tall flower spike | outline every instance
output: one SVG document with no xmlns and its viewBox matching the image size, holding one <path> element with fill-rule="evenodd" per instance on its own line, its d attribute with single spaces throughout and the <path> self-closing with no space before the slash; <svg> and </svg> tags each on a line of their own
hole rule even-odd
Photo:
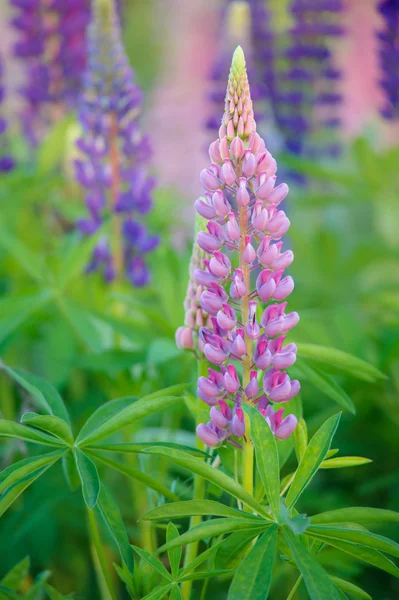
<svg viewBox="0 0 399 600">
<path fill-rule="evenodd" d="M 22 120 L 26 135 L 32 143 L 36 143 L 38 137 L 43 129 L 64 114 L 66 108 L 76 107 L 86 63 L 86 30 L 90 17 L 90 0 L 21 0 L 10 0 L 15 12 L 11 25 L 17 30 L 17 40 L 14 46 L 14 55 L 24 63 L 25 81 L 21 91 L 26 103 L 22 116 Z"/>
<path fill-rule="evenodd" d="M 189 267 L 189 281 L 184 305 L 185 313 L 184 325 L 177 329 L 175 337 L 177 346 L 181 349 L 192 350 L 197 353 L 198 349 L 201 352 L 203 348 L 203 344 L 198 334 L 201 327 L 210 325 L 208 314 L 202 307 L 200 303 L 200 299 L 205 287 L 201 284 L 197 282 L 198 276 L 198 272 L 205 272 L 206 266 L 206 253 L 199 246 L 195 239 L 193 246 L 192 254 Z M 196 236 L 205 228 L 206 220 L 197 213 L 195 232 Z M 205 196 L 197 200 L 198 205 L 208 205 Z"/>
<path fill-rule="evenodd" d="M 93 5 L 93 18 L 89 28 L 88 49 L 88 66 L 85 78 L 85 86 L 79 118 L 83 133 L 76 145 L 84 157 L 75 161 L 76 178 L 85 190 L 85 201 L 90 216 L 77 222 L 79 229 L 86 235 L 92 235 L 99 229 L 105 218 L 110 217 L 112 222 L 112 235 L 101 239 L 94 251 L 88 271 L 100 270 L 107 282 L 125 276 L 134 286 L 144 286 L 150 281 L 150 272 L 143 257 L 157 246 L 158 238 L 149 234 L 141 218 L 151 210 L 154 179 L 148 176 L 146 165 L 151 154 L 149 139 L 141 134 L 138 121 L 142 96 L 137 85 L 122 44 L 119 20 L 113 0 L 94 0 Z"/>
<path fill-rule="evenodd" d="M 381 111 L 382 116 L 388 120 L 399 119 L 399 75 L 398 71 L 399 51 L 399 4 L 397 0 L 380 0 L 379 6 L 379 10 L 384 20 L 384 27 L 379 33 L 380 51 L 380 63 L 382 71 L 381 85 L 385 93 L 385 105 Z"/>
<path fill-rule="evenodd" d="M 285 314 L 286 302 L 278 304 L 291 293 L 294 286 L 292 278 L 284 275 L 284 269 L 291 264 L 294 255 L 289 251 L 281 252 L 283 243 L 279 241 L 288 230 L 289 222 L 285 213 L 277 207 L 289 191 L 285 183 L 275 187 L 276 162 L 257 133 L 243 50 L 239 46 L 234 54 L 227 87 L 224 112 L 218 140 L 212 144 L 210 154 L 214 164 L 201 172 L 201 180 L 206 190 L 207 204 L 196 202 L 195 209 L 208 220 L 207 233 L 200 232 L 197 238 L 199 246 L 208 254 L 209 259 L 204 261 L 206 267 L 197 275 L 205 288 L 199 301 L 211 316 L 211 325 L 200 328 L 199 335 L 204 345 L 203 351 L 208 360 L 221 370 L 210 369 L 209 378 L 201 377 L 198 382 L 198 394 L 203 401 L 212 406 L 209 423 L 198 425 L 197 434 L 207 445 L 214 446 L 227 441 L 236 445 L 245 433 L 245 423 L 242 402 L 256 405 L 277 438 L 286 438 L 294 431 L 297 422 L 294 414 L 282 419 L 283 408 L 276 414 L 271 403 L 286 403 L 298 393 L 300 386 L 299 381 L 291 381 L 286 371 L 296 360 L 296 346 L 292 343 L 284 346 L 286 334 L 299 320 L 297 313 Z M 218 208 L 227 206 L 220 200 L 229 194 L 228 210 Z M 260 314 L 263 303 L 269 304 Z M 233 270 L 231 264 L 239 265 Z"/>
<path fill-rule="evenodd" d="M 6 119 L 3 115 L 1 110 L 0 114 L 0 173 L 7 173 L 11 171 L 14 167 L 15 163 L 9 152 L 8 145 L 8 137 L 7 132 L 8 124 Z M 5 88 L 3 84 L 3 63 L 1 55 L 0 57 L 0 109 L 1 109 L 5 98 Z"/>
</svg>

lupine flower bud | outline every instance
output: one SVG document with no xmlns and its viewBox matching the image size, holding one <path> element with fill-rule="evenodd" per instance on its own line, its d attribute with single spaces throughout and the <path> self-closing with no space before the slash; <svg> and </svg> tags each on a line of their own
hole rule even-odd
<svg viewBox="0 0 399 600">
<path fill-rule="evenodd" d="M 290 250 L 281 253 L 282 242 L 270 243 L 284 235 L 290 224 L 284 212 L 275 208 L 289 190 L 284 183 L 274 189 L 277 164 L 256 131 L 243 52 L 238 47 L 233 58 L 225 101 L 225 110 L 217 141 L 210 145 L 211 161 L 219 154 L 223 162 L 221 167 L 215 164 L 202 171 L 201 180 L 207 191 L 213 185 L 218 186 L 211 200 L 216 216 L 209 209 L 210 201 L 197 201 L 195 207 L 199 214 L 209 213 L 207 231 L 198 234 L 198 244 L 209 257 L 195 279 L 208 288 L 201 293 L 201 306 L 211 315 L 210 324 L 199 329 L 205 357 L 220 368 L 219 377 L 199 378 L 197 395 L 212 407 L 210 414 L 211 421 L 197 428 L 198 435 L 207 445 L 216 446 L 226 441 L 233 444 L 245 434 L 245 421 L 241 403 L 250 403 L 256 405 L 277 438 L 284 439 L 295 429 L 296 419 L 292 414 L 283 420 L 281 411 L 275 413 L 269 402 L 287 402 L 299 392 L 299 382 L 291 381 L 285 370 L 295 362 L 297 349 L 293 342 L 284 346 L 285 334 L 299 321 L 296 313 L 285 315 L 286 302 L 282 304 L 273 303 L 264 309 L 260 324 L 257 320 L 257 310 L 259 302 L 282 300 L 292 291 L 294 285 L 291 276 L 283 277 L 284 269 L 292 263 L 293 255 Z M 251 286 L 251 270 L 259 270 L 254 290 Z M 227 212 L 225 194 L 228 194 L 230 207 Z M 237 370 L 236 361 L 242 362 L 242 368 Z M 262 381 L 263 389 L 259 389 L 258 381 Z M 232 263 L 236 267 L 231 274 Z"/>
<path fill-rule="evenodd" d="M 380 0 L 378 9 L 384 21 L 384 26 L 378 35 L 379 39 L 379 45 L 380 63 L 382 70 L 382 74 L 381 85 L 385 94 L 385 105 L 380 112 L 384 118 L 390 120 L 399 118 L 399 95 L 398 72 L 397 68 L 398 60 L 399 30 L 399 5 L 397 0 Z"/>
<path fill-rule="evenodd" d="M 140 133 L 137 121 L 142 94 L 134 82 L 134 77 L 122 45 L 120 27 L 113 0 L 94 0 L 92 20 L 89 30 L 88 43 L 88 63 L 85 78 L 85 87 L 79 116 L 83 134 L 77 145 L 84 154 L 83 160 L 76 160 L 76 176 L 81 185 L 87 188 L 86 197 L 89 219 L 78 221 L 78 226 L 86 235 L 96 231 L 106 216 L 110 215 L 114 225 L 112 241 L 108 245 L 112 250 L 107 258 L 107 262 L 92 261 L 88 268 L 89 272 L 101 268 L 111 273 L 107 279 L 120 278 L 124 275 L 135 286 L 148 285 L 150 274 L 143 257 L 157 246 L 158 238 L 149 234 L 140 217 L 151 209 L 154 180 L 146 174 L 146 163 L 150 155 L 149 140 Z M 94 195 L 100 196 L 105 193 L 108 200 L 98 210 L 94 210 L 90 199 Z M 179 340 L 185 347 L 189 342 L 189 336 L 180 331 Z"/>
</svg>

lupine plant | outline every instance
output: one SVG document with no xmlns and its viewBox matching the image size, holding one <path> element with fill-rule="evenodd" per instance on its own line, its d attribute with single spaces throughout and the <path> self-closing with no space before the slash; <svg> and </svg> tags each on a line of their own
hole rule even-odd
<svg viewBox="0 0 399 600">
<path fill-rule="evenodd" d="M 76 144 L 84 157 L 75 161 L 77 181 L 85 188 L 85 200 L 90 217 L 77 221 L 78 228 L 86 235 L 92 235 L 99 230 L 105 218 L 111 217 L 112 234 L 102 237 L 94 250 L 92 260 L 88 266 L 88 272 L 100 270 L 106 281 L 120 280 L 124 275 L 135 286 L 147 285 L 151 275 L 142 256 L 157 247 L 158 237 L 150 235 L 140 218 L 151 210 L 154 179 L 147 174 L 146 165 L 151 152 L 148 138 L 140 133 L 138 121 L 141 99 L 141 92 L 136 84 L 122 44 L 119 19 L 114 0 L 94 0 L 93 5 L 93 19 L 89 30 L 88 65 L 85 81 L 85 87 L 79 119 L 82 129 L 82 135 Z"/>
<path fill-rule="evenodd" d="M 381 86 L 384 90 L 386 98 L 385 106 L 382 109 L 381 113 L 383 117 L 389 120 L 398 118 L 399 114 L 399 89 L 397 69 L 399 37 L 399 4 L 394 0 L 381 0 L 378 7 L 384 21 L 384 25 L 378 35 L 380 43 L 380 62 L 382 70 Z"/>
<path fill-rule="evenodd" d="M 5 98 L 5 87 L 3 82 L 4 72 L 3 74 L 4 66 L 2 58 L 0 55 L 0 173 L 6 173 L 12 170 L 14 166 L 14 160 L 10 155 L 8 146 L 9 140 L 7 132 L 8 127 L 8 123 L 2 111 Z"/>
<path fill-rule="evenodd" d="M 150 352 L 157 328 L 173 337 L 158 296 L 145 295 L 146 311 L 135 304 L 137 289 L 130 290 L 135 322 L 99 310 L 91 296 L 94 289 L 108 302 L 108 288 L 102 281 L 84 278 L 82 271 L 92 248 L 102 233 L 123 241 L 106 228 L 115 222 L 102 214 L 96 234 L 71 248 L 61 242 L 46 264 L 6 227 L 1 227 L 0 246 L 9 253 L 13 272 L 10 297 L 1 301 L 0 332 L 1 349 L 0 418 L 1 457 L 6 466 L 0 473 L 0 531 L 8 544 L 7 530 L 22 545 L 40 529 L 40 546 L 44 537 L 38 524 L 49 519 L 49 500 L 55 504 L 72 537 L 71 523 L 79 527 L 78 550 L 93 566 L 86 588 L 91 598 L 148 600 L 171 599 L 287 600 L 307 598 L 314 600 L 370 599 L 370 595 L 350 581 L 362 563 L 398 578 L 399 570 L 391 558 L 399 558 L 399 544 L 370 530 L 399 523 L 398 513 L 374 508 L 337 508 L 324 473 L 370 463 L 365 457 L 340 456 L 332 441 L 341 417 L 327 402 L 329 398 L 354 414 L 356 407 L 340 385 L 343 374 L 351 374 L 360 411 L 369 383 L 385 378 L 375 367 L 340 350 L 302 342 L 301 328 L 317 331 L 303 306 L 322 305 L 328 292 L 330 268 L 311 246 L 302 267 L 295 267 L 307 250 L 310 221 L 306 211 L 301 215 L 294 189 L 282 210 L 288 187 L 283 183 L 276 185 L 277 165 L 257 132 L 243 52 L 239 47 L 234 55 L 218 139 L 210 147 L 211 164 L 199 175 L 205 192 L 194 204 L 197 211 L 196 233 L 185 305 L 185 321 L 176 334 L 177 349 L 162 372 Z M 22 325 L 35 313 L 29 324 L 32 360 L 37 366 L 44 322 L 61 341 L 54 358 L 47 344 L 48 362 L 67 362 L 59 348 L 72 345 L 67 375 L 59 384 L 62 393 L 42 378 L 7 365 L 25 360 L 24 344 L 14 345 Z M 48 583 L 49 572 L 41 572 L 31 584 L 25 559 L 0 581 L 0 597 L 32 599 L 46 595 L 52 600 L 67 598 L 55 589 L 77 589 L 57 580 L 58 545 L 52 585 Z M 376 338 L 388 316 L 378 303 L 379 296 L 394 305 L 394 295 L 369 275 L 361 243 L 362 278 L 352 264 L 342 287 L 330 297 L 364 293 L 355 310 L 362 316 L 371 299 L 378 304 L 371 317 Z M 82 175 L 96 165 L 106 185 L 109 172 L 101 153 L 108 141 L 102 120 L 98 138 L 88 126 L 80 143 Z M 341 202 L 364 201 L 365 183 L 370 197 L 381 183 L 380 165 L 387 172 L 388 158 L 369 153 L 359 186 L 349 187 Z M 121 57 L 113 36 L 115 20 L 105 21 L 106 29 L 92 29 L 92 39 L 107 43 L 107 55 Z M 360 435 L 370 438 L 382 404 L 394 421 L 394 405 L 377 390 L 378 408 L 373 405 L 373 424 L 366 422 Z M 73 326 L 88 352 L 71 343 L 62 320 L 53 318 L 53 305 Z M 374 257 L 377 273 L 387 266 L 393 272 L 387 251 L 376 243 Z M 375 200 L 379 216 L 390 200 L 392 175 Z M 109 108 L 103 75 L 109 70 L 95 71 L 95 90 Z M 114 347 L 113 325 L 134 349 L 125 353 Z M 305 275 L 318 264 L 319 258 L 324 274 L 309 286 Z M 296 268 L 297 289 L 305 288 L 301 305 L 287 269 Z M 309 383 L 317 387 L 316 410 L 310 417 Z M 171 275 L 169 304 L 176 305 L 178 281 Z M 145 507 L 135 502 L 142 493 L 151 492 L 152 504 Z M 334 174 L 339 183 L 359 178 L 354 173 Z M 86 298 L 85 310 L 76 304 L 79 286 Z M 173 268 L 172 251 L 162 265 L 169 275 Z M 96 93 L 89 95 L 86 108 L 98 107 Z M 110 7 L 106 0 L 99 0 L 95 10 L 106 11 Z M 9 400 L 17 388 L 22 401 L 14 405 Z M 389 459 L 388 433 L 380 444 Z M 151 549 L 143 542 L 141 527 L 149 534 Z M 126 154 L 119 152 L 117 162 L 124 170 Z M 186 385 L 182 364 L 192 372 Z M 286 244 L 296 247 L 296 262 Z M 162 377 L 174 383 L 163 390 Z M 45 484 L 50 479 L 53 486 L 47 495 Z M 396 161 L 391 159 L 392 173 L 397 173 Z M 170 436 L 160 442 L 159 430 Z M 67 494 L 67 507 L 61 503 L 63 493 Z M 47 230 L 39 228 L 40 243 Z M 155 281 L 162 292 L 164 279 Z M 45 514 L 40 522 L 35 509 Z M 300 202 L 310 201 L 303 192 Z M 99 65 L 102 54 L 94 53 Z"/>
</svg>

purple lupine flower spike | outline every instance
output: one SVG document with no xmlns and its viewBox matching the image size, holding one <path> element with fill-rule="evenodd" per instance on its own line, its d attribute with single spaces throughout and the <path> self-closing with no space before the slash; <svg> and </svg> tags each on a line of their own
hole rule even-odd
<svg viewBox="0 0 399 600">
<path fill-rule="evenodd" d="M 384 20 L 384 28 L 378 33 L 380 46 L 379 50 L 382 73 L 381 85 L 385 93 L 386 104 L 381 111 L 382 116 L 388 120 L 399 119 L 399 74 L 398 70 L 399 52 L 399 3 L 395 0 L 381 0 L 379 4 L 379 10 Z"/>
<path fill-rule="evenodd" d="M 8 127 L 8 123 L 6 119 L 3 115 L 1 110 L 0 115 L 0 173 L 7 173 L 13 170 L 15 163 L 12 157 L 9 152 L 8 143 L 9 142 L 7 132 Z M 3 63 L 1 55 L 0 57 L 0 107 L 1 109 L 5 98 L 5 88 L 3 84 Z"/>
<path fill-rule="evenodd" d="M 189 281 L 186 296 L 184 303 L 185 315 L 184 325 L 178 328 L 175 335 L 176 344 L 181 349 L 193 350 L 196 354 L 198 350 L 201 352 L 203 348 L 203 342 L 199 336 L 199 329 L 203 326 L 210 325 L 208 313 L 200 304 L 200 300 L 202 293 L 207 287 L 198 279 L 198 273 L 204 273 L 212 276 L 211 273 L 206 273 L 206 253 L 200 247 L 195 240 L 189 267 Z M 216 381 L 211 380 L 208 386 L 201 386 L 199 382 L 199 389 L 203 399 L 217 395 L 218 386 Z M 196 235 L 205 228 L 206 221 L 201 215 L 200 210 L 196 217 Z M 196 205 L 199 206 L 206 200 L 203 198 L 197 200 Z M 215 393 L 211 392 L 215 389 Z"/>
<path fill-rule="evenodd" d="M 107 282 L 125 277 L 136 287 L 146 286 L 150 280 L 150 273 L 144 257 L 158 245 L 158 237 L 150 235 L 141 218 L 151 210 L 154 181 L 147 173 L 146 164 L 151 154 L 148 138 L 140 133 L 138 120 L 141 102 L 141 92 L 134 81 L 134 75 L 123 48 L 118 14 L 113 0 L 94 0 L 93 5 L 93 18 L 89 28 L 88 45 L 88 64 L 79 118 L 83 133 L 77 144 L 82 157 L 75 161 L 75 172 L 77 180 L 84 189 L 88 216 L 78 221 L 77 226 L 84 235 L 91 235 L 98 231 L 106 217 L 110 217 L 112 222 L 112 235 L 101 240 L 95 249 L 88 271 L 100 270 Z"/>
<path fill-rule="evenodd" d="M 11 4 L 14 9 L 14 15 L 11 22 L 17 33 L 17 39 L 14 48 L 14 55 L 24 63 L 25 81 L 21 91 L 25 104 L 22 115 L 22 120 L 26 136 L 32 143 L 36 143 L 38 136 L 47 125 L 65 114 L 65 109 L 76 107 L 86 66 L 86 31 L 90 18 L 90 0 L 53 0 L 49 2 L 42 0 L 11 0 Z"/>
<path fill-rule="evenodd" d="M 257 406 L 277 438 L 286 439 L 295 428 L 297 421 L 294 414 L 282 419 L 283 408 L 275 413 L 271 403 L 286 403 L 299 392 L 300 382 L 291 379 L 286 371 L 295 362 L 297 349 L 294 343 L 285 344 L 286 335 L 299 321 L 297 313 L 286 314 L 287 301 L 280 303 L 293 291 L 294 283 L 290 276 L 284 276 L 284 270 L 292 263 L 293 255 L 289 250 L 283 251 L 282 239 L 290 224 L 284 212 L 276 207 L 289 191 L 285 184 L 275 187 L 277 165 L 256 130 L 243 50 L 239 46 L 234 53 L 225 100 L 225 111 L 219 131 L 219 139 L 211 144 L 210 155 L 213 164 L 202 172 L 201 180 L 208 196 L 206 205 L 196 202 L 197 212 L 208 220 L 206 232 L 201 231 L 197 238 L 199 246 L 208 257 L 196 279 L 206 288 L 201 294 L 200 305 L 211 315 L 210 322 L 198 330 L 205 356 L 217 369 L 209 369 L 209 377 L 199 377 L 198 396 L 211 407 L 209 423 L 197 426 L 197 434 L 208 446 L 216 446 L 226 441 L 237 445 L 246 432 L 242 403 L 250 403 Z M 220 211 L 221 199 L 229 194 L 229 211 Z"/>
</svg>

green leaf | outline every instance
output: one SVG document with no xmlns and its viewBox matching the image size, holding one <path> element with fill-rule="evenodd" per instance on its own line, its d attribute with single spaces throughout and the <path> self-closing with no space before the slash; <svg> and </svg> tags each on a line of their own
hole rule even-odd
<svg viewBox="0 0 399 600">
<path fill-rule="evenodd" d="M 57 297 L 57 304 L 62 314 L 68 321 L 77 337 L 94 353 L 100 353 L 103 349 L 103 340 L 94 317 L 90 312 L 65 297 Z"/>
<path fill-rule="evenodd" d="M 2 368 L 30 394 L 37 401 L 38 405 L 42 411 L 48 414 L 56 416 L 63 420 L 70 425 L 70 419 L 67 410 L 63 401 L 57 390 L 47 381 L 33 374 L 25 372 L 21 370 L 2 365 Z"/>
<path fill-rule="evenodd" d="M 62 161 L 64 157 L 66 149 L 66 143 L 68 131 L 74 122 L 74 118 L 68 115 L 54 125 L 53 125 L 39 147 L 37 152 L 38 166 L 39 173 L 43 176 L 48 176 L 49 172 L 56 168 Z"/>
<path fill-rule="evenodd" d="M 6 587 L 5 587 L 0 584 L 0 600 L 19 600 L 20 596 L 15 592 Z"/>
<path fill-rule="evenodd" d="M 255 544 L 239 566 L 235 574 L 228 593 L 228 600 L 267 600 L 269 593 L 272 579 L 272 575 L 276 552 L 277 543 L 278 525 L 272 525 L 263 535 L 259 537 Z"/>
<path fill-rule="evenodd" d="M 319 524 L 338 523 L 351 522 L 360 524 L 379 523 L 399 523 L 399 512 L 398 512 L 376 508 L 358 507 L 348 507 L 325 512 L 319 514 L 311 517 L 311 521 L 312 525 Z"/>
<path fill-rule="evenodd" d="M 310 366 L 303 361 L 299 360 L 295 365 L 307 381 L 308 381 L 318 389 L 338 403 L 341 406 L 353 414 L 356 414 L 356 407 L 351 399 L 341 387 L 330 375 L 323 373 L 319 370 Z"/>
<path fill-rule="evenodd" d="M 44 586 L 47 593 L 50 599 L 51 600 L 70 600 L 70 596 L 66 596 L 62 594 L 57 590 L 53 587 L 47 583 Z"/>
<path fill-rule="evenodd" d="M 250 430 L 250 435 L 254 445 L 256 458 L 256 465 L 264 487 L 273 514 L 276 518 L 280 508 L 280 490 L 279 459 L 277 447 L 274 435 L 264 418 L 258 410 L 251 406 L 247 405 L 243 405 L 245 411 L 249 417 L 251 425 Z"/>
<path fill-rule="evenodd" d="M 158 365 L 171 360 L 176 360 L 182 356 L 182 352 L 176 345 L 175 341 L 171 339 L 167 338 L 161 338 L 153 341 L 150 345 L 148 349 L 147 362 L 153 365 Z"/>
<path fill-rule="evenodd" d="M 216 565 L 218 569 L 235 568 L 251 548 L 253 539 L 264 532 L 264 528 L 254 529 L 233 533 L 223 540 L 223 545 L 218 552 L 216 558 Z"/>
<path fill-rule="evenodd" d="M 170 573 L 166 569 L 160 560 L 154 556 L 149 552 L 136 546 L 132 545 L 133 550 L 139 555 L 142 560 L 143 560 L 170 582 L 174 581 Z"/>
<path fill-rule="evenodd" d="M 144 597 L 143 596 L 142 600 L 162 600 L 165 596 L 172 588 L 172 584 L 168 584 L 170 585 L 159 587 L 152 591 Z"/>
<path fill-rule="evenodd" d="M 208 538 L 229 533 L 233 531 L 239 531 L 251 529 L 259 529 L 260 527 L 258 522 L 248 518 L 237 519 L 228 517 L 226 518 L 221 518 L 205 521 L 181 535 L 177 539 L 167 543 L 157 550 L 157 553 L 163 552 L 172 548 Z M 264 529 L 270 526 L 270 523 L 265 522 Z"/>
<path fill-rule="evenodd" d="M 325 538 L 342 540 L 351 543 L 372 548 L 393 556 L 399 559 L 399 544 L 383 536 L 363 530 L 353 529 L 341 527 L 322 525 L 311 525 L 306 532 L 310 536 L 317 536 L 318 539 Z"/>
<path fill-rule="evenodd" d="M 30 564 L 30 560 L 29 556 L 27 556 L 10 570 L 0 581 L 1 585 L 10 589 L 14 591 L 17 591 L 19 587 L 29 572 Z"/>
<path fill-rule="evenodd" d="M 122 429 L 130 424 L 159 410 L 167 409 L 177 404 L 182 398 L 175 396 L 169 396 L 151 397 L 147 396 L 135 402 L 107 420 L 95 430 L 80 438 L 79 445 L 86 445 L 91 444 L 108 436 Z"/>
<path fill-rule="evenodd" d="M 22 241 L 11 234 L 2 226 L 0 226 L 0 246 L 13 257 L 20 266 L 23 269 L 33 278 L 40 281 L 43 279 L 44 267 L 42 257 L 26 246 Z"/>
<path fill-rule="evenodd" d="M 351 583 L 336 577 L 330 577 L 336 585 L 345 592 L 352 596 L 361 600 L 372 600 L 371 596 L 363 590 L 357 586 Z"/>
<path fill-rule="evenodd" d="M 134 565 L 133 554 L 122 518 L 118 507 L 112 497 L 102 484 L 97 504 L 96 509 L 102 516 L 119 550 L 122 559 L 131 574 L 134 572 Z"/>
<path fill-rule="evenodd" d="M 374 549 L 340 540 L 332 538 L 321 537 L 316 539 L 318 539 L 328 545 L 349 554 L 359 560 L 363 561 L 389 573 L 394 576 L 399 578 L 399 570 L 395 564 L 382 553 Z M 317 536 L 311 536 L 315 538 Z"/>
<path fill-rule="evenodd" d="M 51 292 L 46 289 L 35 294 L 22 296 L 10 296 L 0 302 L 0 342 L 2 342 L 6 337 L 12 333 L 29 318 L 32 314 L 38 310 L 50 300 L 51 296 Z"/>
<path fill-rule="evenodd" d="M 292 517 L 290 516 L 287 508 L 284 503 L 282 503 L 279 514 L 279 524 L 288 526 L 293 532 L 297 535 L 303 534 L 308 528 L 310 524 L 310 518 L 303 514 L 297 514 Z"/>
<path fill-rule="evenodd" d="M 182 546 L 168 549 L 168 556 L 173 579 L 177 579 L 181 560 L 182 552 Z M 166 537 L 167 543 L 171 542 L 179 537 L 179 533 L 175 525 L 171 522 L 169 522 L 166 533 Z"/>
<path fill-rule="evenodd" d="M 154 447 L 154 442 L 143 442 L 141 443 L 113 443 L 98 445 L 93 445 L 90 449 L 97 451 L 106 452 L 129 453 L 137 454 L 146 453 L 148 449 Z M 199 457 L 209 457 L 210 455 L 203 451 L 189 446 L 177 443 L 156 441 L 156 446 L 180 450 L 187 452 Z"/>
<path fill-rule="evenodd" d="M 68 424 L 61 418 L 51 415 L 40 415 L 36 413 L 28 412 L 23 414 L 21 420 L 22 424 L 34 427 L 44 431 L 53 435 L 69 446 L 74 445 L 74 440 L 72 432 Z"/>
<path fill-rule="evenodd" d="M 74 279 L 82 275 L 87 264 L 90 260 L 93 251 L 101 236 L 104 236 L 104 227 L 100 227 L 94 235 L 84 237 L 80 235 L 74 235 L 74 243 L 71 249 L 67 254 L 60 266 L 60 270 L 56 286 L 60 292 Z"/>
<path fill-rule="evenodd" d="M 90 451 L 87 454 L 125 475 L 143 483 L 148 487 L 156 491 L 170 500 L 175 501 L 179 501 L 179 497 L 175 494 L 166 486 L 153 477 L 143 472 L 128 465 L 120 463 L 104 457 L 94 452 Z"/>
<path fill-rule="evenodd" d="M 331 469 L 352 467 L 364 465 L 372 462 L 372 460 L 367 458 L 362 457 L 350 456 L 346 456 L 342 457 L 338 457 L 326 460 L 323 461 L 320 466 L 321 469 Z"/>
<path fill-rule="evenodd" d="M 4 437 L 21 439 L 27 442 L 38 443 L 45 445 L 59 447 L 65 447 L 64 443 L 60 442 L 52 436 L 46 434 L 11 421 L 3 419 L 0 419 L 0 437 Z"/>
<path fill-rule="evenodd" d="M 107 402 L 94 411 L 94 412 L 83 425 L 76 439 L 77 445 L 89 435 L 94 432 L 110 419 L 132 404 L 137 401 L 137 397 L 123 397 Z"/>
<path fill-rule="evenodd" d="M 169 600 L 182 600 L 182 598 L 180 590 L 178 586 L 176 584 L 171 590 L 169 598 Z"/>
<path fill-rule="evenodd" d="M 63 454 L 63 450 L 56 450 L 58 451 L 51 452 L 44 455 L 23 459 L 9 466 L 0 473 L 0 494 L 3 494 L 6 490 L 26 477 L 47 465 L 55 463 Z"/>
<path fill-rule="evenodd" d="M 45 466 L 41 468 L 36 470 L 30 474 L 25 476 L 19 483 L 15 484 L 7 490 L 4 496 L 0 498 L 0 518 L 5 512 L 12 504 L 23 492 L 26 489 L 35 481 L 57 461 L 55 459 L 54 461 Z"/>
<path fill-rule="evenodd" d="M 340 413 L 327 419 L 312 438 L 300 463 L 294 477 L 286 498 L 286 503 L 288 508 L 292 508 L 298 500 L 301 495 L 314 476 L 326 456 L 329 449 L 340 419 Z"/>
<path fill-rule="evenodd" d="M 222 539 L 222 540 L 216 543 L 199 555 L 192 561 L 180 572 L 183 577 L 195 569 L 200 565 L 211 557 L 219 550 L 220 546 L 226 543 L 226 539 Z"/>
<path fill-rule="evenodd" d="M 297 426 L 294 431 L 293 435 L 294 445 L 296 455 L 298 463 L 301 461 L 305 453 L 308 442 L 308 439 L 306 423 L 302 417 L 298 422 Z"/>
<path fill-rule="evenodd" d="M 222 570 L 202 571 L 198 571 L 178 578 L 179 582 L 200 580 L 223 576 L 227 575 L 232 573 L 232 570 Z"/>
<path fill-rule="evenodd" d="M 96 466 L 88 456 L 78 448 L 75 447 L 73 451 L 75 458 L 77 470 L 81 481 L 84 500 L 89 510 L 95 506 L 97 502 L 100 490 L 100 482 L 98 472 Z"/>
<path fill-rule="evenodd" d="M 177 450 L 156 446 L 147 450 L 147 454 L 152 454 L 164 456 L 178 464 L 186 468 L 190 471 L 199 475 L 218 486 L 223 490 L 229 493 L 263 516 L 266 520 L 268 518 L 266 510 L 240 485 L 233 480 L 233 479 L 202 461 L 184 452 Z"/>
<path fill-rule="evenodd" d="M 384 379 L 387 377 L 376 368 L 368 363 L 360 359 L 338 349 L 321 346 L 313 344 L 298 343 L 298 355 L 303 358 L 307 358 L 336 368 L 342 371 L 365 381 L 373 381 L 376 379 Z"/>
<path fill-rule="evenodd" d="M 248 513 L 227 506 L 216 501 L 208 500 L 192 500 L 188 501 L 180 501 L 160 506 L 146 513 L 141 519 L 146 520 L 154 520 L 165 519 L 184 518 L 198 515 L 205 516 L 215 516 L 239 518 L 248 517 Z M 256 520 L 262 522 L 261 518 Z"/>
<path fill-rule="evenodd" d="M 62 458 L 62 462 L 63 472 L 69 487 L 71 491 L 77 490 L 80 486 L 80 479 L 79 474 L 77 470 L 76 463 L 73 452 L 69 451 L 64 454 Z"/>
<path fill-rule="evenodd" d="M 310 600 L 340 600 L 340 596 L 334 584 L 329 576 L 311 553 L 289 529 L 283 526 L 282 531 L 283 539 L 288 546 L 290 551 L 297 566 L 302 575 Z"/>
</svg>

